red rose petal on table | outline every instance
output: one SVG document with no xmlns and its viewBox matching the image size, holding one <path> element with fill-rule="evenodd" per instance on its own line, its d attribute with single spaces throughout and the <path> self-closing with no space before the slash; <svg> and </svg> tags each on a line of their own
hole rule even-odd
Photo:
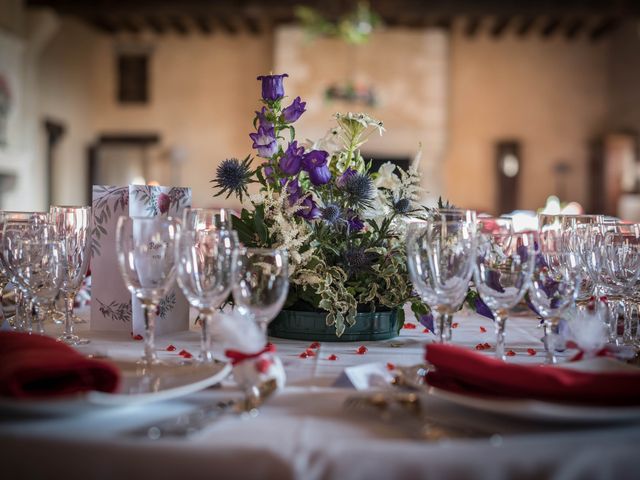
<svg viewBox="0 0 640 480">
<path fill-rule="evenodd" d="M 537 353 L 535 349 L 531 348 L 529 348 L 528 350 L 527 348 L 527 353 L 531 356 L 537 355 L 535 354 Z"/>
<path fill-rule="evenodd" d="M 458 328 L 459 323 L 458 322 L 454 322 L 452 325 L 452 328 Z"/>
<path fill-rule="evenodd" d="M 327 360 L 334 361 L 338 359 L 337 355 L 333 354 L 331 354 L 328 358 L 327 356 Z"/>
<path fill-rule="evenodd" d="M 423 331 L 423 333 L 430 333 L 430 330 L 428 328 L 424 328 Z"/>
<path fill-rule="evenodd" d="M 309 347 L 309 349 L 318 349 L 320 347 L 320 343 L 318 342 L 313 342 Z"/>
<path fill-rule="evenodd" d="M 387 370 L 391 371 L 395 369 L 396 368 L 394 364 L 389 362 L 386 364 Z"/>
<path fill-rule="evenodd" d="M 362 345 L 356 351 L 357 354 L 361 355 L 365 354 L 368 350 L 366 346 Z"/>
<path fill-rule="evenodd" d="M 484 343 L 483 346 L 486 349 L 490 349 L 491 347 L 492 346 L 488 343 Z"/>
<path fill-rule="evenodd" d="M 136 341 L 140 341 L 143 340 L 143 336 L 138 334 L 139 335 L 136 335 L 132 338 Z"/>
<path fill-rule="evenodd" d="M 480 328 L 480 332 L 482 333 L 486 333 L 486 331 L 487 331 L 485 327 L 481 326 L 478 328 Z"/>
<path fill-rule="evenodd" d="M 316 355 L 313 349 L 309 348 L 303 353 L 306 353 L 308 357 L 312 357 Z"/>
<path fill-rule="evenodd" d="M 173 345 L 169 345 L 166 349 L 166 350 L 171 352 L 176 350 L 176 347 Z"/>
<path fill-rule="evenodd" d="M 405 323 L 403 327 L 405 329 L 416 329 L 416 324 L 412 323 Z"/>
<path fill-rule="evenodd" d="M 302 352 L 299 356 L 299 358 L 303 358 L 304 359 L 308 358 L 308 356 L 306 352 Z"/>
<path fill-rule="evenodd" d="M 184 350 L 182 350 L 177 354 L 181 355 L 184 355 L 185 353 L 189 353 L 189 352 L 183 349 Z"/>
<path fill-rule="evenodd" d="M 192 358 L 192 354 L 188 352 L 186 352 L 181 356 L 186 359 Z"/>
<path fill-rule="evenodd" d="M 506 353 L 506 356 L 515 356 L 516 354 L 517 353 L 512 350 L 508 350 Z"/>
</svg>

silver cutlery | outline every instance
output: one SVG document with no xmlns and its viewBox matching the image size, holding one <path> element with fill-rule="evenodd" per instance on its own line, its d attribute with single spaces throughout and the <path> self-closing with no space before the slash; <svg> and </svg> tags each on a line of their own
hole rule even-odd
<svg viewBox="0 0 640 480">
<path fill-rule="evenodd" d="M 240 400 L 230 400 L 220 401 L 200 407 L 184 414 L 125 432 L 126 436 L 151 440 L 158 440 L 166 438 L 176 438 L 187 437 L 201 431 L 218 420 L 228 415 L 235 415 L 243 419 L 256 418 L 259 414 L 259 407 L 278 388 L 275 379 L 271 379 L 257 386 L 251 394 Z"/>
</svg>

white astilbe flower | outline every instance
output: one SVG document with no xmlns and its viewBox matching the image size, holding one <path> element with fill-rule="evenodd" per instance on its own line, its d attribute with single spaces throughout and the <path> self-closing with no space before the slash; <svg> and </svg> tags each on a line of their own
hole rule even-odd
<svg viewBox="0 0 640 480">
<path fill-rule="evenodd" d="M 274 241 L 274 248 L 279 248 L 286 249 L 289 255 L 290 261 L 290 277 L 296 268 L 304 265 L 313 254 L 313 249 L 309 248 L 301 254 L 302 248 L 308 244 L 313 232 L 308 223 L 298 220 L 295 214 L 303 208 L 300 201 L 293 205 L 289 205 L 289 201 L 287 197 L 276 192 L 270 189 L 264 190 L 263 201 L 265 212 L 265 219 L 269 220 L 269 225 L 268 230 L 271 237 Z"/>
</svg>

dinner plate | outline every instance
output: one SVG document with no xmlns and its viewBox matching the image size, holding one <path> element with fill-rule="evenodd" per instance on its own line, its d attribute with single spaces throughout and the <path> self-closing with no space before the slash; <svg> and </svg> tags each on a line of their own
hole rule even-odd
<svg viewBox="0 0 640 480">
<path fill-rule="evenodd" d="M 529 420 L 572 423 L 611 423 L 635 421 L 640 421 L 640 406 L 590 406 L 534 400 L 474 395 L 467 395 L 433 387 L 429 387 L 429 394 L 468 408 L 498 415 Z M 563 364 L 560 367 L 592 372 L 617 371 L 626 371 L 640 373 L 640 369 L 608 358 L 597 358 L 586 361 Z"/>
<path fill-rule="evenodd" d="M 0 413 L 18 413 L 28 415 L 73 415 L 95 410 L 99 408 L 108 408 L 132 406 L 178 398 L 219 383 L 232 372 L 230 363 L 219 362 L 203 365 L 195 363 L 191 364 L 163 364 L 143 368 L 134 362 L 112 361 L 121 371 L 121 385 L 116 393 L 108 393 L 93 391 L 68 397 L 47 399 L 22 399 L 0 398 Z"/>
</svg>

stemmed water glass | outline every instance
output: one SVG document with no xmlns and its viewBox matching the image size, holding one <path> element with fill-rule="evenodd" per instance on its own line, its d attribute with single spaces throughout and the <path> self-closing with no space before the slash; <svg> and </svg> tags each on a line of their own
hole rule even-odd
<svg viewBox="0 0 640 480">
<path fill-rule="evenodd" d="M 186 230 L 225 230 L 229 231 L 233 230 L 231 211 L 227 209 L 191 208 L 185 208 L 183 213 L 182 224 L 182 228 Z"/>
<path fill-rule="evenodd" d="M 29 330 L 32 326 L 31 302 L 26 286 L 18 276 L 16 269 L 16 257 L 19 240 L 26 238 L 33 238 L 46 223 L 49 218 L 45 212 L 3 212 L 1 217 L 2 225 L 2 234 L 0 254 L 0 262 L 7 278 L 15 285 L 15 313 L 13 319 L 13 327 L 17 330 Z"/>
<path fill-rule="evenodd" d="M 22 239 L 17 241 L 17 247 L 15 251 L 15 270 L 18 277 L 24 285 L 36 307 L 36 313 L 37 333 L 44 334 L 43 320 L 45 306 L 53 301 L 58 293 L 63 279 L 65 269 L 63 245 L 58 241 L 52 241 L 50 236 L 46 233 L 33 239 Z"/>
<path fill-rule="evenodd" d="M 437 216 L 435 220 L 414 223 L 409 226 L 407 238 L 407 251 L 408 267 L 414 287 L 435 313 L 438 339 L 440 343 L 450 341 L 452 316 L 459 308 L 466 296 L 475 261 L 476 238 L 475 225 L 457 221 L 440 221 Z"/>
<path fill-rule="evenodd" d="M 546 362 L 552 364 L 557 362 L 555 354 L 554 330 L 557 326 L 562 316 L 574 303 L 579 290 L 581 278 L 581 271 L 576 256 L 568 250 L 562 240 L 562 229 L 547 229 L 538 234 L 538 249 L 529 291 L 529 298 L 532 305 L 543 320 L 545 334 Z"/>
<path fill-rule="evenodd" d="M 158 305 L 175 279 L 175 261 L 176 247 L 175 242 L 180 230 L 178 222 L 171 218 L 127 217 L 123 216 L 118 219 L 116 238 L 116 248 L 118 255 L 118 261 L 122 276 L 129 291 L 138 298 L 142 305 L 144 314 L 145 340 L 144 354 L 140 361 L 144 365 L 151 365 L 159 363 L 154 341 L 156 313 Z"/>
<path fill-rule="evenodd" d="M 64 331 L 57 339 L 68 344 L 74 345 L 87 344 L 89 340 L 80 337 L 74 333 L 74 300 L 86 276 L 90 260 L 91 228 L 91 206 L 51 206 L 49 215 L 49 219 L 54 230 L 55 239 L 62 243 L 64 255 L 64 274 L 62 284 L 60 289 L 65 299 L 65 308 Z"/>
<path fill-rule="evenodd" d="M 183 228 L 176 242 L 177 281 L 190 304 L 199 311 L 202 331 L 200 362 L 207 363 L 214 361 L 211 351 L 211 340 L 210 329 L 213 316 L 216 310 L 227 299 L 231 290 L 233 277 L 232 270 L 237 256 L 237 235 L 235 231 L 223 230 L 188 230 Z"/>
<path fill-rule="evenodd" d="M 232 290 L 235 305 L 243 312 L 250 314 L 266 335 L 268 325 L 280 311 L 287 297 L 289 285 L 288 270 L 288 256 L 286 251 L 281 249 L 269 249 L 247 248 L 239 250 L 234 270 L 234 278 Z"/>
<path fill-rule="evenodd" d="M 617 229 L 605 233 L 603 248 L 603 259 L 608 276 L 611 282 L 619 287 L 623 297 L 622 301 L 623 305 L 624 319 L 623 344 L 628 345 L 633 345 L 633 308 L 635 303 L 633 298 L 636 290 L 636 283 L 640 277 L 640 224 L 621 224 Z"/>
<path fill-rule="evenodd" d="M 508 314 L 508 310 L 516 306 L 523 298 L 529 286 L 535 261 L 535 240 L 533 232 L 524 232 L 514 233 L 512 227 L 496 224 L 490 232 L 480 231 L 478 241 L 474 279 L 476 287 L 481 298 L 491 311 L 494 317 L 496 333 L 496 357 L 506 361 L 504 346 L 505 326 Z"/>
</svg>

